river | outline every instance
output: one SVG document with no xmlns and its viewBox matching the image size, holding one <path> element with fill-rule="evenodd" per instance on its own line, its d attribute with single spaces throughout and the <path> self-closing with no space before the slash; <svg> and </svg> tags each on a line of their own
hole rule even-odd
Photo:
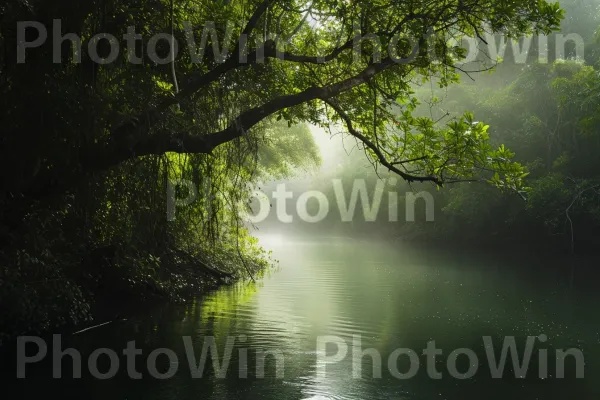
<svg viewBox="0 0 600 400">
<path fill-rule="evenodd" d="M 568 266 L 539 257 L 512 259 L 391 243 L 338 238 L 287 239 L 268 235 L 263 241 L 279 262 L 277 267 L 255 283 L 242 283 L 220 289 L 184 305 L 151 306 L 131 318 L 62 339 L 61 347 L 75 347 L 83 359 L 83 378 L 50 379 L 49 364 L 27 365 L 27 380 L 8 384 L 23 394 L 15 398 L 35 399 L 50 395 L 56 398 L 174 400 L 283 399 L 597 399 L 600 392 L 598 360 L 600 345 L 600 323 L 596 312 L 600 295 L 591 289 L 572 290 Z M 141 352 L 134 367 L 142 379 L 133 379 L 122 354 L 115 378 L 102 380 L 91 377 L 88 365 L 90 353 L 101 347 L 121 353 L 132 340 Z M 502 345 L 513 337 L 520 357 L 526 356 L 526 339 L 534 343 L 528 368 L 514 372 L 509 357 L 500 379 L 492 377 L 489 352 L 499 358 Z M 228 348 L 232 357 L 218 378 L 209 360 L 201 378 L 193 378 L 189 358 L 197 364 L 212 338 L 221 358 Z M 585 359 L 584 378 L 576 379 L 578 356 L 565 356 L 565 378 L 557 377 L 557 349 L 580 351 Z M 170 349 L 173 353 L 156 357 L 157 373 L 169 372 L 174 376 L 157 380 L 146 363 L 149 353 L 160 348 Z M 98 371 L 107 372 L 111 366 L 105 354 L 98 357 Z M 70 357 L 63 357 L 62 377 L 72 376 Z M 433 344 L 439 353 L 434 364 L 427 348 Z M 47 360 L 54 355 L 50 342 Z"/>
</svg>

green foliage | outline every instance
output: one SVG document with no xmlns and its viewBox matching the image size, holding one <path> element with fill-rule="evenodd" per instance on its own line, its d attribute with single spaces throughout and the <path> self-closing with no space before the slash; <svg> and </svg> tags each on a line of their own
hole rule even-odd
<svg viewBox="0 0 600 400">
<path fill-rule="evenodd" d="M 264 177 L 277 179 L 286 177 L 292 175 L 297 169 L 308 170 L 314 170 L 321 163 L 321 157 L 309 127 L 305 124 L 293 125 L 289 127 L 282 122 L 276 122 L 267 127 L 263 135 L 263 142 L 259 149 L 258 157 Z"/>
<path fill-rule="evenodd" d="M 450 98 L 464 98 L 466 102 L 475 102 L 474 110 L 490 124 L 494 138 L 507 144 L 515 153 L 507 150 L 501 144 L 496 155 L 499 159 L 515 157 L 531 174 L 523 167 L 517 172 L 526 185 L 517 187 L 520 196 L 493 196 L 486 188 L 476 185 L 462 185 L 437 198 L 442 203 L 445 214 L 442 220 L 435 223 L 448 235 L 469 227 L 468 234 L 475 238 L 488 237 L 489 233 L 496 232 L 495 238 L 518 239 L 523 243 L 538 242 L 554 242 L 559 237 L 559 243 L 569 249 L 573 232 L 575 242 L 588 246 L 597 240 L 599 194 L 596 187 L 600 179 L 600 169 L 597 162 L 597 155 L 600 151 L 600 105 L 597 94 L 600 83 L 600 75 L 595 68 L 576 61 L 558 61 L 552 64 L 535 64 L 526 66 L 521 73 L 499 91 L 467 90 L 449 94 Z M 502 175 L 494 173 L 490 179 L 492 183 L 502 186 Z"/>
<path fill-rule="evenodd" d="M 0 64 L 0 173 L 3 184 L 0 196 L 1 256 L 3 262 L 1 304 L 8 298 L 20 305 L 2 321 L 3 329 L 13 332 L 44 329 L 62 322 L 75 323 L 90 317 L 89 306 L 95 298 L 133 294 L 175 296 L 185 280 L 199 284 L 255 274 L 269 262 L 240 220 L 254 184 L 269 178 L 278 178 L 318 165 L 320 160 L 306 123 L 338 128 L 359 141 L 374 164 L 390 170 L 410 182 L 433 182 L 439 186 L 456 181 L 486 180 L 505 191 L 522 191 L 527 170 L 506 147 L 491 142 L 488 126 L 463 111 L 444 124 L 416 112 L 420 102 L 413 91 L 415 83 L 431 83 L 444 89 L 460 81 L 457 63 L 466 53 L 444 39 L 482 32 L 489 22 L 492 32 L 504 32 L 513 37 L 556 30 L 564 14 L 557 4 L 540 0 L 357 1 L 319 0 L 311 3 L 309 20 L 305 1 L 195 1 L 143 0 L 26 2 L 14 0 L 0 6 L 0 37 L 3 41 Z M 90 61 L 89 40 L 100 31 L 121 39 L 131 25 L 144 39 L 172 30 L 181 45 L 190 33 L 205 52 L 201 58 L 196 48 L 180 45 L 178 58 L 171 63 L 158 63 L 143 50 L 139 64 L 130 62 L 131 53 L 122 51 L 114 62 L 102 65 Z M 64 42 L 60 62 L 55 64 L 53 40 L 27 52 L 27 62 L 17 65 L 16 21 L 40 21 L 51 31 L 53 20 L 61 19 L 63 31 L 83 37 L 82 63 L 74 63 L 68 40 Z M 176 221 L 166 221 L 168 180 L 191 181 L 199 190 L 197 200 L 186 207 L 178 207 Z M 395 41 L 398 35 L 419 40 L 414 59 L 404 63 L 394 63 L 385 50 L 396 50 L 397 56 L 408 56 L 412 49 L 406 40 Z M 247 33 L 247 63 L 239 61 L 239 36 Z M 167 58 L 171 51 L 164 40 L 156 48 L 159 58 Z M 379 41 L 363 40 L 354 47 L 355 35 L 377 34 Z M 96 47 L 101 58 L 110 54 L 105 40 Z M 255 57 L 257 50 L 264 50 L 264 63 Z M 283 59 L 276 58 L 276 49 L 287 52 Z M 558 81 L 561 93 L 571 91 Z M 11 321 L 29 321 L 16 328 Z M 314 58 L 329 54 L 324 63 Z M 590 90 L 590 108 L 595 100 Z"/>
</svg>

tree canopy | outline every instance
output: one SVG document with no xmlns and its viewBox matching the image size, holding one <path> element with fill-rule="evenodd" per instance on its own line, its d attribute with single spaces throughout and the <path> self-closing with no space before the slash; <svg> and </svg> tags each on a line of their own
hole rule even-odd
<svg viewBox="0 0 600 400">
<path fill-rule="evenodd" d="M 527 172 L 508 148 L 490 141 L 489 127 L 467 111 L 445 121 L 415 113 L 420 103 L 414 86 L 428 84 L 444 88 L 471 74 L 461 62 L 467 52 L 458 42 L 466 36 L 484 39 L 486 31 L 516 37 L 558 30 L 563 13 L 558 4 L 540 0 L 233 0 L 229 1 L 171 0 L 8 0 L 0 5 L 0 156 L 1 196 L 0 305 L 8 307 L 0 324 L 19 332 L 89 317 L 89 299 L 113 283 L 110 290 L 143 290 L 162 293 L 184 286 L 181 281 L 192 265 L 220 281 L 235 275 L 252 276 L 265 265 L 265 255 L 246 234 L 237 206 L 248 201 L 252 185 L 266 177 L 283 177 L 298 169 L 319 164 L 319 153 L 306 124 L 342 129 L 360 144 L 375 167 L 389 170 L 409 182 L 430 182 L 438 186 L 453 182 L 483 180 L 508 191 L 522 190 Z M 169 221 L 164 214 L 169 205 L 168 181 L 187 180 L 199 189 L 198 200 Z M 178 189 L 173 196 L 186 197 Z"/>
<path fill-rule="evenodd" d="M 120 39 L 132 25 L 143 39 L 138 43 L 142 64 L 128 62 L 132 54 L 123 51 L 115 61 L 102 66 L 87 61 L 85 44 L 81 63 L 73 63 L 68 39 L 61 44 L 61 65 L 52 65 L 55 39 L 28 51 L 26 63 L 16 65 L 17 49 L 7 45 L 3 71 L 4 140 L 13 157 L 3 157 L 9 165 L 18 162 L 28 173 L 15 178 L 10 192 L 46 189 L 49 180 L 69 181 L 74 173 L 100 171 L 136 157 L 168 153 L 210 153 L 218 146 L 239 138 L 270 117 L 283 118 L 291 123 L 303 121 L 326 126 L 337 121 L 346 125 L 348 132 L 364 144 L 374 160 L 408 180 L 443 182 L 473 178 L 482 170 L 496 170 L 503 185 L 516 186 L 523 170 L 508 160 L 510 153 L 488 147 L 486 126 L 475 123 L 469 115 L 438 128 L 431 120 L 411 116 L 415 101 L 410 84 L 426 78 L 444 86 L 458 80 L 463 49 L 447 41 L 450 37 L 481 36 L 484 31 L 503 32 L 513 37 L 536 32 L 548 32 L 558 27 L 563 13 L 557 5 L 542 1 L 343 1 L 285 2 L 272 0 L 219 2 L 103 1 L 32 3 L 13 1 L 4 7 L 5 28 L 2 35 L 8 43 L 15 38 L 15 19 L 41 21 L 50 30 L 54 19 L 61 18 L 61 30 L 88 39 L 97 32 L 106 32 Z M 141 44 L 154 34 L 168 32 L 171 21 L 179 49 L 174 65 L 178 84 L 174 83 L 170 64 L 153 62 Z M 157 47 L 157 54 L 169 58 L 169 42 L 162 40 Z M 197 38 L 200 50 L 183 45 L 190 36 Z M 99 55 L 107 47 L 106 39 L 97 44 Z M 18 156 L 20 147 L 27 150 L 29 157 Z M 54 106 L 38 107 L 42 100 Z"/>
</svg>

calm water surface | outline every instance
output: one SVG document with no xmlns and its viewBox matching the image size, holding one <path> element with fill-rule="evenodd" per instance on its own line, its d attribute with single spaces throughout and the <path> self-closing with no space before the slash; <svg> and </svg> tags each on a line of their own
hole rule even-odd
<svg viewBox="0 0 600 400">
<path fill-rule="evenodd" d="M 143 311 L 137 317 L 64 339 L 63 347 L 72 346 L 82 351 L 85 369 L 87 356 L 100 346 L 121 352 L 131 340 L 144 352 L 137 359 L 136 369 L 144 376 L 138 380 L 128 378 L 125 358 L 121 358 L 119 372 L 115 378 L 103 381 L 90 378 L 54 380 L 48 378 L 48 367 L 33 367 L 26 382 L 8 384 L 20 393 L 16 398 L 38 398 L 44 395 L 86 399 L 212 399 L 597 399 L 600 392 L 599 356 L 600 342 L 599 294 L 589 290 L 576 292 L 570 289 L 568 267 L 540 260 L 516 262 L 422 248 L 338 238 L 287 240 L 270 235 L 264 241 L 280 262 L 278 268 L 256 284 L 246 283 L 222 289 L 186 305 L 168 305 Z M 526 379 L 516 379 L 508 361 L 503 379 L 491 379 L 482 336 L 491 336 L 495 343 L 501 343 L 505 336 L 513 336 L 522 350 L 526 336 L 548 335 L 545 343 L 537 342 Z M 229 338 L 235 342 L 225 378 L 215 378 L 213 368 L 208 366 L 202 379 L 192 379 L 182 336 L 191 337 L 198 360 L 207 337 L 214 337 L 221 356 Z M 472 379 L 461 380 L 451 376 L 447 365 L 448 355 L 457 348 L 470 348 L 481 364 Z M 412 349 L 421 358 L 417 373 L 412 379 L 399 379 L 389 372 L 388 363 L 391 354 L 398 348 Z M 585 379 L 575 379 L 575 361 L 566 359 L 566 379 L 555 379 L 555 349 L 580 348 L 585 356 Z M 177 354 L 178 363 L 169 364 L 166 356 L 158 356 L 159 371 L 177 367 L 177 372 L 171 379 L 159 380 L 151 377 L 145 364 L 148 354 L 156 348 L 170 348 Z M 325 366 L 325 376 L 316 374 L 325 355 L 332 356 L 339 348 L 329 344 L 325 353 L 317 351 L 317 339 L 326 335 L 336 337 L 348 351 L 345 358 Z M 444 354 L 437 357 L 436 369 L 443 375 L 439 381 L 428 376 L 426 358 L 420 354 L 431 339 Z M 258 350 L 280 352 L 284 358 L 277 378 L 274 357 L 266 357 L 264 378 L 256 378 L 256 354 Z M 362 349 L 372 348 L 382 358 L 368 356 L 354 358 L 362 367 L 362 379 L 353 378 L 353 337 L 360 337 Z M 540 379 L 539 349 L 548 349 L 548 379 Z M 411 366 L 408 356 L 399 356 L 397 368 L 405 374 Z M 459 356 L 458 371 L 465 372 L 470 366 L 467 356 Z M 381 365 L 381 378 L 373 378 L 374 363 Z M 69 375 L 69 358 L 65 357 L 64 375 Z M 108 369 L 101 355 L 100 370 Z"/>
</svg>

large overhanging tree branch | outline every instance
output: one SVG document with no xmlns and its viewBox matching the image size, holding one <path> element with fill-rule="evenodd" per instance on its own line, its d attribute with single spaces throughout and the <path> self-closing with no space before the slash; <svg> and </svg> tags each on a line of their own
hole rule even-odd
<svg viewBox="0 0 600 400">
<path fill-rule="evenodd" d="M 319 100 L 328 101 L 349 129 L 373 154 L 376 161 L 408 180 L 432 181 L 438 184 L 471 178 L 476 170 L 500 173 L 489 177 L 497 185 L 517 186 L 517 170 L 509 172 L 509 179 L 502 175 L 509 169 L 509 153 L 497 154 L 486 146 L 487 135 L 482 127 L 465 118 L 446 129 L 433 128 L 432 121 L 412 118 L 410 107 L 393 108 L 392 104 L 413 104 L 410 82 L 412 78 L 436 79 L 442 86 L 457 81 L 457 55 L 444 39 L 425 45 L 428 35 L 477 36 L 485 29 L 517 35 L 535 31 L 547 32 L 557 27 L 561 16 L 558 6 L 544 1 L 451 0 L 439 1 L 354 1 L 351 5 L 334 0 L 314 2 L 274 0 L 256 0 L 248 2 L 232 2 L 225 8 L 211 4 L 201 10 L 196 18 L 200 21 L 214 21 L 222 32 L 228 21 L 246 21 L 238 26 L 238 36 L 233 46 L 226 44 L 229 54 L 221 63 L 217 58 L 198 64 L 190 63 L 194 49 L 176 62 L 182 89 L 176 94 L 166 88 L 171 75 L 171 64 L 164 74 L 160 69 L 146 68 L 136 83 L 137 71 L 127 64 L 105 72 L 106 76 L 131 73 L 133 82 L 108 79 L 103 81 L 105 98 L 113 103 L 111 109 L 125 108 L 131 110 L 125 124 L 105 123 L 111 119 L 104 116 L 99 120 L 106 128 L 97 131 L 74 151 L 76 159 L 45 159 L 38 181 L 64 174 L 71 176 L 81 171 L 72 164 L 81 165 L 83 171 L 98 171 L 138 157 L 169 153 L 206 153 L 245 134 L 259 123 L 272 117 L 283 118 L 292 123 L 301 121 L 323 123 Z M 136 84 L 149 88 L 158 83 L 161 90 L 149 90 L 145 108 L 141 107 Z M 389 53 L 396 52 L 396 57 L 408 56 L 416 42 L 419 46 L 413 60 L 397 65 Z M 176 5 L 175 16 L 190 11 L 185 2 Z M 365 89 L 372 82 L 376 90 Z M 170 106 L 181 105 L 181 112 Z M 181 33 L 180 23 L 175 30 Z"/>
<path fill-rule="evenodd" d="M 335 60 L 344 52 L 351 49 L 357 50 L 357 41 L 353 36 L 344 43 L 334 48 L 325 56 L 299 54 L 279 48 L 279 36 L 264 41 L 259 47 L 252 47 L 248 48 L 247 43 L 248 38 L 255 28 L 260 18 L 266 11 L 270 3 L 277 3 L 273 0 L 264 0 L 257 8 L 237 40 L 234 48 L 225 62 L 219 64 L 214 68 L 201 74 L 194 74 L 186 79 L 190 82 L 179 92 L 160 101 L 156 107 L 146 111 L 137 118 L 146 122 L 145 129 L 150 130 L 152 124 L 159 120 L 162 114 L 171 106 L 179 103 L 192 96 L 208 85 L 216 82 L 229 72 L 242 67 L 249 67 L 266 59 L 278 59 L 293 63 L 303 63 L 320 65 Z M 399 21 L 391 33 L 386 31 L 373 33 L 376 37 L 390 39 L 403 25 L 413 20 L 420 19 L 427 23 L 427 15 L 411 13 Z M 141 129 L 130 121 L 124 126 L 118 127 L 120 131 L 119 136 Z M 306 19 L 304 18 L 294 31 L 290 39 L 295 35 Z M 419 45 L 424 46 L 423 37 L 419 39 Z"/>
<path fill-rule="evenodd" d="M 392 59 L 388 58 L 379 63 L 369 65 L 357 75 L 328 86 L 320 87 L 314 86 L 296 94 L 278 97 L 264 104 L 241 113 L 237 119 L 224 130 L 203 135 L 195 135 L 185 132 L 175 135 L 176 141 L 171 132 L 160 132 L 150 136 L 139 142 L 132 148 L 124 148 L 118 143 L 111 143 L 102 148 L 94 148 L 85 161 L 90 169 L 103 169 L 131 158 L 153 154 L 163 154 L 167 152 L 186 153 L 211 153 L 214 148 L 244 135 L 255 125 L 279 111 L 300 105 L 316 99 L 329 99 L 362 84 L 366 83 L 378 73 L 395 65 Z"/>
</svg>

